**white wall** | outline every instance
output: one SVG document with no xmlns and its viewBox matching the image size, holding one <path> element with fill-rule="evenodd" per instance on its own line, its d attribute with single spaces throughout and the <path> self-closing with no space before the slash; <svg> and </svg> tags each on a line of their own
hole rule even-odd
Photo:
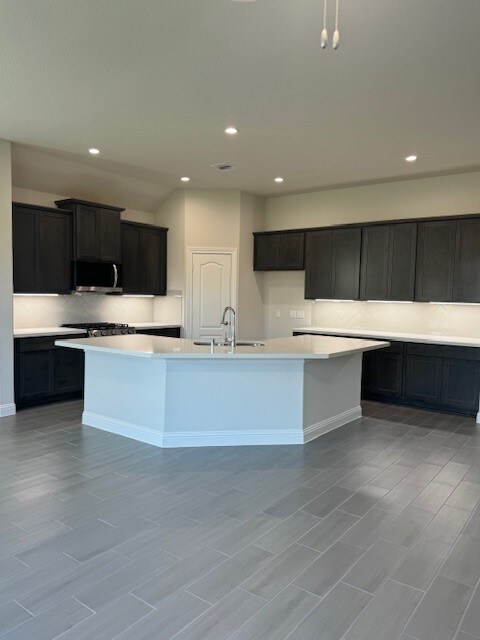
<svg viewBox="0 0 480 640">
<path fill-rule="evenodd" d="M 329 190 L 266 199 L 265 229 L 269 230 L 323 226 L 338 224 L 393 219 L 463 214 L 480 212 L 480 172 L 393 182 L 357 187 Z"/>
<path fill-rule="evenodd" d="M 13 281 L 12 254 L 12 226 L 11 203 L 12 199 L 11 174 L 11 143 L 0 139 L 0 279 L 0 416 L 15 413 L 13 375 L 13 307 L 12 303 Z"/>
<path fill-rule="evenodd" d="M 258 339 L 263 338 L 263 323 L 262 274 L 253 271 L 253 232 L 264 228 L 264 199 L 243 192 L 241 193 L 240 210 L 239 249 L 238 256 L 239 267 L 238 298 L 237 306 L 239 335 L 245 339 Z"/>
<path fill-rule="evenodd" d="M 186 189 L 186 214 L 185 241 L 187 247 L 238 247 L 240 222 L 240 191 L 234 191 L 198 189 L 200 190 Z"/>
<path fill-rule="evenodd" d="M 47 193 L 30 189 L 26 189 L 14 186 L 12 189 L 12 201 L 51 207 L 56 207 L 55 201 L 69 198 L 72 196 Z M 155 224 L 155 214 L 130 209 L 126 209 L 121 215 L 121 219 L 148 224 Z M 107 201 L 103 204 L 109 204 Z"/>
<path fill-rule="evenodd" d="M 480 172 L 329 190 L 266 199 L 265 230 L 301 228 L 370 221 L 480 213 Z M 289 335 L 295 327 L 313 325 L 326 327 L 379 329 L 389 327 L 393 330 L 417 331 L 438 332 L 460 335 L 480 335 L 480 307 L 419 304 L 407 305 L 360 303 L 312 303 L 304 300 L 304 272 L 267 273 L 263 277 L 264 327 L 266 337 Z M 288 316 L 289 309 L 305 310 L 305 321 L 292 320 Z M 281 309 L 281 319 L 275 318 L 275 309 Z"/>
<path fill-rule="evenodd" d="M 264 199 L 237 191 L 196 189 L 184 189 L 172 193 L 156 214 L 156 223 L 169 228 L 168 239 L 168 285 L 169 295 L 163 300 L 155 300 L 155 319 L 158 312 L 173 318 L 180 308 L 179 298 L 172 299 L 174 295 L 182 295 L 185 302 L 186 288 L 187 249 L 191 247 L 204 248 L 232 248 L 237 250 L 239 271 L 237 291 L 237 303 L 240 338 L 259 338 L 263 335 L 262 324 L 263 312 L 261 294 L 261 282 L 252 269 L 253 259 L 253 231 L 262 229 L 264 224 Z M 185 304 L 181 308 L 183 315 Z"/>
</svg>

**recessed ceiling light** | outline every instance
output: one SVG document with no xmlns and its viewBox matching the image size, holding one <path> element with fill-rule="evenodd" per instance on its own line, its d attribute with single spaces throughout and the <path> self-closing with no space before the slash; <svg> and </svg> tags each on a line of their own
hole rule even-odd
<svg viewBox="0 0 480 640">
<path fill-rule="evenodd" d="M 274 179 L 274 181 L 277 183 L 282 183 L 284 182 L 284 178 L 279 176 Z"/>
<path fill-rule="evenodd" d="M 410 155 L 405 157 L 405 161 L 409 162 L 411 163 L 416 161 L 417 160 L 417 156 L 415 155 Z"/>
<path fill-rule="evenodd" d="M 186 176 L 182 176 L 180 180 L 185 183 L 190 182 L 190 178 Z"/>
<path fill-rule="evenodd" d="M 225 133 L 232 136 L 238 134 L 238 129 L 234 127 L 229 127 L 225 129 Z"/>
<path fill-rule="evenodd" d="M 100 150 L 96 148 L 91 148 L 90 147 L 89 152 L 92 155 L 96 155 L 100 154 Z"/>
</svg>

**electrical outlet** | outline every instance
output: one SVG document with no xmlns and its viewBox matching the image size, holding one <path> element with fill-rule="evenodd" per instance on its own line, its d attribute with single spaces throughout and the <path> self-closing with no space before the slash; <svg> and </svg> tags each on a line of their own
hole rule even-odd
<svg viewBox="0 0 480 640">
<path fill-rule="evenodd" d="M 281 316 L 281 311 L 280 309 L 276 309 L 275 313 L 275 317 L 278 318 L 282 317 Z"/>
<path fill-rule="evenodd" d="M 296 313 L 296 317 L 299 319 L 304 319 L 305 315 L 305 314 L 304 310 L 298 310 Z"/>
<path fill-rule="evenodd" d="M 296 311 L 294 310 L 290 310 L 289 313 L 289 317 L 292 318 L 296 318 L 297 316 Z"/>
</svg>

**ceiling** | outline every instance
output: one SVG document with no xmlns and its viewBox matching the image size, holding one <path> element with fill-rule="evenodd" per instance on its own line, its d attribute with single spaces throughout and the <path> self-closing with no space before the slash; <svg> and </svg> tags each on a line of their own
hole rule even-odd
<svg viewBox="0 0 480 640">
<path fill-rule="evenodd" d="M 340 0 L 341 48 L 320 50 L 323 7 L 322 0 L 259 0 L 249 3 L 213 0 L 2 0 L 0 7 L 0 138 L 15 141 L 14 179 L 18 186 L 50 190 L 56 177 L 70 185 L 70 193 L 89 191 L 90 184 L 122 185 L 130 207 L 152 211 L 179 182 L 180 175 L 191 176 L 191 187 L 242 189 L 265 196 L 420 175 L 473 170 L 480 168 L 480 84 L 478 80 L 480 5 L 479 0 Z M 210 165 L 226 161 L 236 166 L 236 171 L 221 174 Z M 237 137 L 227 137 L 222 131 L 230 124 L 241 129 Z M 415 165 L 406 164 L 403 157 L 414 152 L 420 158 Z M 94 145 L 102 154 L 94 159 L 86 151 Z M 272 182 L 277 174 L 286 177 L 282 186 Z"/>
</svg>

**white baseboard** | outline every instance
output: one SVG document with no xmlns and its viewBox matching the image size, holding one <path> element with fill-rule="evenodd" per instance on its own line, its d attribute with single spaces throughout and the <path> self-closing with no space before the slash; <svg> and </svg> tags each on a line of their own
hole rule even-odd
<svg viewBox="0 0 480 640">
<path fill-rule="evenodd" d="M 217 431 L 183 431 L 171 433 L 159 432 L 137 425 L 119 420 L 113 419 L 90 412 L 84 411 L 82 417 L 83 424 L 149 444 L 165 448 L 219 446 L 268 445 L 291 444 L 303 444 L 303 431 L 299 429 L 279 430 Z"/>
<path fill-rule="evenodd" d="M 13 415 L 16 413 L 16 405 L 13 403 L 7 403 L 9 404 L 4 404 L 0 405 L 0 417 L 5 417 Z"/>
<path fill-rule="evenodd" d="M 360 405 L 354 408 L 309 426 L 304 429 L 304 442 L 306 443 L 320 436 L 362 417 L 362 409 Z"/>
</svg>

